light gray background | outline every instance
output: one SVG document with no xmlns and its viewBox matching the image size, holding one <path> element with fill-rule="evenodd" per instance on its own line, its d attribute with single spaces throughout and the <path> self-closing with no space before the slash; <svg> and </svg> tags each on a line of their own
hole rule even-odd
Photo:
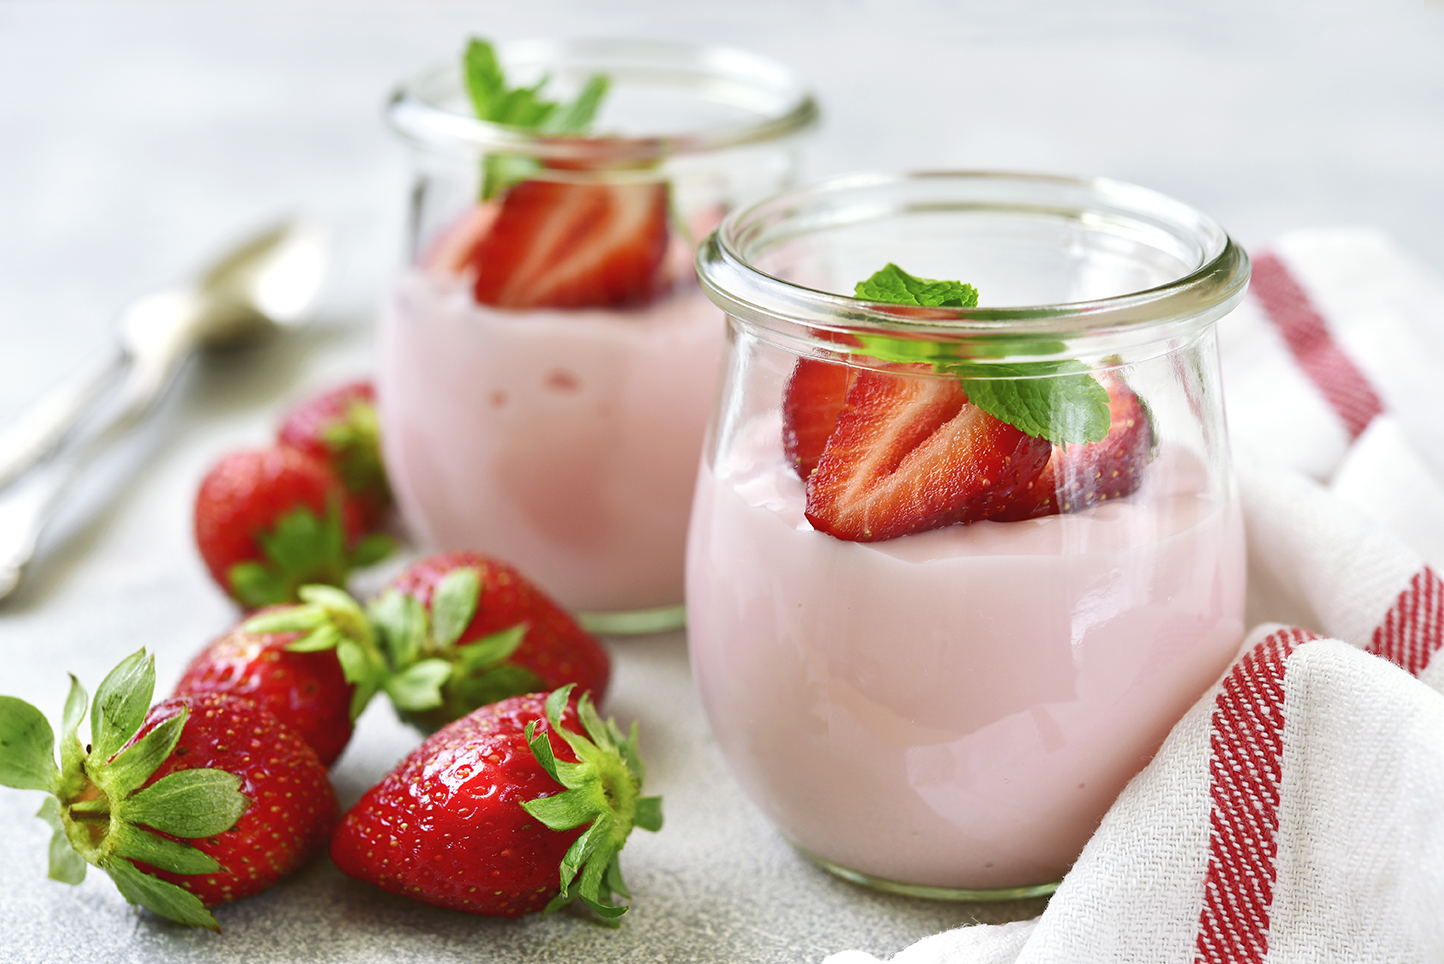
<svg viewBox="0 0 1444 964">
<path fill-rule="evenodd" d="M 395 78 L 457 50 L 465 35 L 641 35 L 735 43 L 791 63 L 822 99 L 826 120 L 807 150 L 808 172 L 959 167 L 1108 175 L 1154 187 L 1210 212 L 1248 246 L 1297 226 L 1381 225 L 1433 269 L 1444 274 L 1444 4 L 1441 0 L 1022 3 L 1003 5 L 935 0 L 518 2 L 0 2 L 0 422 L 9 420 L 53 381 L 104 349 L 119 306 L 152 286 L 174 280 L 234 235 L 288 209 L 318 211 L 338 230 L 341 260 L 317 324 L 282 344 L 194 364 L 147 430 L 93 469 L 19 595 L 0 606 L 0 692 L 25 696 L 57 718 L 71 670 L 92 688 L 115 661 L 142 644 L 157 653 L 162 688 L 170 687 L 193 652 L 233 622 L 237 613 L 210 583 L 191 545 L 189 507 L 198 478 L 220 452 L 264 441 L 289 398 L 369 368 L 375 304 L 400 255 L 405 159 L 380 122 L 380 105 Z M 848 946 L 888 955 L 920 936 L 970 920 L 1035 915 L 1042 904 L 973 908 L 879 896 L 833 879 L 802 862 L 772 833 L 726 774 L 692 694 L 681 635 L 618 643 L 614 715 L 640 720 L 654 788 L 666 796 L 668 825 L 661 835 L 637 834 L 625 855 L 637 906 L 617 933 L 572 916 L 501 924 L 394 899 L 344 878 L 325 861 L 263 896 L 219 910 L 223 936 L 183 931 L 129 910 L 101 874 L 76 889 L 47 880 L 39 794 L 0 790 L 0 957 L 21 961 L 811 961 Z M 347 804 L 417 741 L 377 702 L 333 775 Z"/>
</svg>

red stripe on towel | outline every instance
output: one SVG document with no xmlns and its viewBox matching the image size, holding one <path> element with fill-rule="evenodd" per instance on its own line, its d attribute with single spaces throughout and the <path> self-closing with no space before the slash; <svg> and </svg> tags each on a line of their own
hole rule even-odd
<svg viewBox="0 0 1444 964">
<path fill-rule="evenodd" d="M 1205 964 L 1261 964 L 1267 954 L 1270 910 L 1275 880 L 1282 742 L 1285 663 L 1294 648 L 1319 636 L 1296 627 L 1272 633 L 1234 666 L 1215 701 L 1210 734 L 1210 845 L 1204 897 L 1196 940 L 1196 963 Z"/>
<path fill-rule="evenodd" d="M 1444 582 L 1430 567 L 1426 566 L 1412 577 L 1409 588 L 1403 591 L 1380 625 L 1376 628 L 1368 650 L 1391 661 L 1417 677 L 1428 665 L 1431 659 L 1444 643 Z"/>
<path fill-rule="evenodd" d="M 1383 411 L 1382 400 L 1367 378 L 1332 338 L 1326 323 L 1301 286 L 1278 257 L 1269 253 L 1262 253 L 1252 258 L 1251 293 L 1257 298 L 1271 322 L 1280 333 L 1300 367 L 1319 390 L 1344 424 L 1351 441 L 1361 434 L 1373 418 Z"/>
</svg>

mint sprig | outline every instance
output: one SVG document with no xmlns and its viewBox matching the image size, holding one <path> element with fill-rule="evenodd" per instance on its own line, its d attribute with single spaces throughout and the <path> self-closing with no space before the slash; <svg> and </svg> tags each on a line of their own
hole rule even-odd
<svg viewBox="0 0 1444 964">
<path fill-rule="evenodd" d="M 998 420 L 1014 426 L 1026 434 L 1060 444 L 1098 442 L 1107 436 L 1111 422 L 1108 393 L 1084 364 L 1072 359 L 1014 363 L 980 360 L 979 355 L 963 356 L 964 347 L 950 342 L 938 342 L 871 334 L 858 334 L 864 353 L 883 361 L 907 364 L 928 363 L 938 372 L 958 376 L 970 401 Z M 978 306 L 978 291 L 968 283 L 919 278 L 891 263 L 854 287 L 856 298 L 896 305 L 961 308 Z M 1062 349 L 1061 342 L 1038 342 L 1017 348 L 1037 355 Z"/>
<path fill-rule="evenodd" d="M 468 95 L 478 119 L 538 134 L 571 135 L 583 133 L 590 125 L 609 87 L 609 78 L 600 74 L 592 75 L 571 103 L 543 99 L 542 92 L 551 79 L 547 75 L 531 87 L 509 87 L 493 46 L 485 40 L 473 38 L 468 42 L 463 59 L 463 75 Z M 491 153 L 483 159 L 482 200 L 488 200 L 512 184 L 532 176 L 541 166 L 535 159 L 519 155 Z"/>
<path fill-rule="evenodd" d="M 927 307 L 977 307 L 978 293 L 974 286 L 957 281 L 925 279 L 913 276 L 892 262 L 869 278 L 855 285 L 855 296 L 861 299 L 893 304 Z"/>
</svg>

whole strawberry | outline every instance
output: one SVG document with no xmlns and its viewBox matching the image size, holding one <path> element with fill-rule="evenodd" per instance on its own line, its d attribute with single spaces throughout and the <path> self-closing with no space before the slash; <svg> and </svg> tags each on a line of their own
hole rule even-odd
<svg viewBox="0 0 1444 964">
<path fill-rule="evenodd" d="M 381 459 L 374 387 L 369 381 L 361 380 L 341 385 L 305 400 L 289 412 L 278 432 L 278 443 L 299 449 L 329 464 L 339 477 L 361 513 L 363 525 L 368 529 L 377 525 L 391 504 L 391 494 Z"/>
<path fill-rule="evenodd" d="M 84 879 L 87 863 L 106 871 L 126 899 L 181 924 L 220 929 L 208 907 L 258 893 L 318 854 L 337 819 L 337 804 L 324 769 L 310 746 L 256 702 L 218 694 L 172 698 L 147 709 L 154 687 L 154 662 L 141 650 L 126 659 L 102 681 L 90 710 L 90 744 L 82 744 L 77 731 L 89 703 L 84 689 L 72 678 L 56 764 L 54 733 L 43 715 L 30 704 L 12 697 L 0 697 L 0 784 L 50 793 L 39 814 L 55 829 L 50 849 L 50 878 L 74 884 Z"/>
<path fill-rule="evenodd" d="M 613 903 L 613 892 L 628 899 L 617 857 L 634 825 L 656 831 L 662 824 L 660 798 L 640 796 L 645 770 L 638 754 L 636 726 L 624 737 L 614 722 L 601 720 L 585 695 L 578 701 L 569 700 L 571 686 L 551 693 L 516 696 L 479 710 L 433 734 L 358 802 L 344 817 L 331 842 L 331 859 L 344 873 L 400 895 L 465 912 L 513 918 L 537 911 L 548 913 L 578 897 L 609 922 L 627 910 Z"/>
<path fill-rule="evenodd" d="M 390 541 L 382 536 L 363 537 L 361 513 L 333 470 L 323 461 L 291 446 L 237 451 L 224 456 L 208 473 L 199 488 L 194 509 L 195 538 L 200 552 L 213 578 L 226 592 L 252 608 L 295 600 L 298 587 L 309 582 L 343 586 L 351 568 L 379 560 L 390 550 Z"/>
<path fill-rule="evenodd" d="M 600 703 L 610 680 L 610 659 L 601 644 L 514 567 L 495 559 L 471 552 L 447 552 L 421 560 L 404 570 L 369 607 L 369 614 L 396 673 L 419 672 L 411 668 L 426 665 L 440 677 L 438 690 L 415 693 L 421 700 L 407 704 L 393 686 L 392 699 L 407 718 L 430 731 L 489 703 L 523 693 L 547 691 L 573 683 Z"/>
<path fill-rule="evenodd" d="M 352 708 L 356 687 L 346 679 L 334 648 L 323 651 L 307 651 L 308 632 L 253 632 L 245 623 L 217 638 L 193 659 L 173 692 L 176 697 L 220 692 L 258 702 L 298 734 L 315 750 L 322 764 L 329 767 L 347 746 L 353 730 Z M 261 611 L 257 619 L 296 613 L 300 606 L 277 606 Z"/>
</svg>

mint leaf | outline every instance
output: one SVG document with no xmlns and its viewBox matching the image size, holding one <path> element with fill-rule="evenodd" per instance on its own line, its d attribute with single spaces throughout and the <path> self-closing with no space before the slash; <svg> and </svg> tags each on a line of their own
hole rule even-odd
<svg viewBox="0 0 1444 964">
<path fill-rule="evenodd" d="M 928 307 L 976 307 L 978 303 L 978 292 L 972 285 L 954 281 L 941 281 L 913 276 L 892 262 L 855 287 L 855 296 L 860 299 L 892 304 Z"/>
<path fill-rule="evenodd" d="M 1092 376 L 1085 364 L 1072 360 L 1014 363 L 979 361 L 988 356 L 984 350 L 952 342 L 915 339 L 872 334 L 858 334 L 864 353 L 883 361 L 904 364 L 930 364 L 935 371 L 959 376 L 970 401 L 998 420 L 1014 426 L 1026 434 L 1056 443 L 1090 443 L 1106 438 L 1111 421 L 1107 390 Z M 891 263 L 855 287 L 856 297 L 882 303 L 931 307 L 977 307 L 978 292 L 971 284 L 918 278 Z M 1061 341 L 1034 341 L 1009 346 L 1019 354 L 1049 354 L 1063 349 Z"/>
<path fill-rule="evenodd" d="M 985 366 L 989 375 L 1006 376 L 1010 371 L 1019 377 L 962 378 L 962 383 L 970 401 L 998 420 L 1013 425 L 1028 435 L 1059 443 L 1087 443 L 1100 441 L 1107 436 L 1111 422 L 1107 391 L 1080 362 L 1001 364 Z"/>
<path fill-rule="evenodd" d="M 463 58 L 463 74 L 468 96 L 478 119 L 533 133 L 571 135 L 583 133 L 590 125 L 609 87 L 609 80 L 603 75 L 593 75 L 570 105 L 543 99 L 542 92 L 550 78 L 546 77 L 531 87 L 509 87 L 494 48 L 486 41 L 474 37 L 468 43 Z M 523 155 L 491 153 L 483 158 L 482 200 L 490 199 L 510 185 L 531 177 L 542 167 L 535 159 Z"/>
</svg>

